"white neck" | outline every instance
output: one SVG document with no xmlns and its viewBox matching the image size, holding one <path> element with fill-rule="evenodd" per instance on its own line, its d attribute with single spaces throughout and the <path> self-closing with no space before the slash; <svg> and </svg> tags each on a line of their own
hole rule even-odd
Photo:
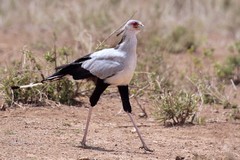
<svg viewBox="0 0 240 160">
<path fill-rule="evenodd" d="M 137 41 L 136 34 L 131 31 L 127 32 L 125 32 L 122 39 L 120 43 L 116 48 L 116 49 L 127 52 L 128 53 L 136 53 Z"/>
</svg>

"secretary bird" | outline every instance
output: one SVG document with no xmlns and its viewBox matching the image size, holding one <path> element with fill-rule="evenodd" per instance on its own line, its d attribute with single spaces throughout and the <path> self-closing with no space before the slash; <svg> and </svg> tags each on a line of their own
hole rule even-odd
<svg viewBox="0 0 240 160">
<path fill-rule="evenodd" d="M 40 84 L 42 84 L 48 81 L 56 80 L 68 75 L 72 76 L 74 80 L 89 79 L 93 80 L 96 86 L 90 98 L 91 107 L 89 108 L 86 125 L 83 138 L 80 144 L 84 147 L 87 147 L 86 143 L 86 139 L 87 135 L 92 112 L 93 108 L 97 103 L 101 95 L 108 86 L 112 85 L 117 86 L 119 91 L 122 102 L 123 108 L 129 117 L 140 139 L 143 146 L 141 147 L 146 151 L 153 151 L 148 148 L 141 135 L 138 128 L 133 119 L 131 114 L 132 110 L 129 100 L 129 91 L 128 86 L 133 76 L 136 67 L 137 57 L 136 51 L 137 43 L 137 39 L 136 35 L 143 29 L 144 25 L 140 21 L 136 20 L 129 20 L 123 27 L 117 36 L 123 33 L 122 39 L 115 48 L 109 48 L 98 51 L 95 52 L 82 57 L 69 64 L 64 65 L 57 68 L 57 72 L 43 80 L 43 81 L 39 83 L 22 86 L 18 86 L 12 87 L 14 89 L 31 87 Z"/>
</svg>

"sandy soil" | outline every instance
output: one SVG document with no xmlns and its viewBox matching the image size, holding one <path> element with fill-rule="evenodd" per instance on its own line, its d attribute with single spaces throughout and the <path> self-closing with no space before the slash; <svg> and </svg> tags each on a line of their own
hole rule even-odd
<svg viewBox="0 0 240 160">
<path fill-rule="evenodd" d="M 214 116 L 212 120 L 203 125 L 199 125 L 179 127 L 164 127 L 155 122 L 151 115 L 146 119 L 138 117 L 140 110 L 133 100 L 134 109 L 133 113 L 142 134 L 150 149 L 154 149 L 154 153 L 145 153 L 140 149 L 141 143 L 137 136 L 127 115 L 123 112 L 119 112 L 121 108 L 121 104 L 118 96 L 104 95 L 97 106 L 94 109 L 88 137 L 87 144 L 91 146 L 91 149 L 84 149 L 80 147 L 80 141 L 83 135 L 83 131 L 88 110 L 86 102 L 82 107 L 61 106 L 49 107 L 51 106 L 41 107 L 28 107 L 9 109 L 0 113 L 1 122 L 0 141 L 1 148 L 0 155 L 0 159 L 80 159 L 78 160 L 106 159 L 174 159 L 182 157 L 186 160 L 191 159 L 199 160 L 200 159 L 240 159 L 240 123 L 233 121 L 217 121 L 217 115 L 221 116 L 221 112 L 214 112 Z M 147 107 L 143 100 L 141 102 Z M 111 104 L 107 102 L 111 99 Z"/>
<path fill-rule="evenodd" d="M 229 120 L 229 115 L 228 110 L 224 110 L 220 108 L 204 106 L 201 112 L 202 117 L 207 117 L 206 122 L 202 125 L 197 125 L 178 127 L 165 127 L 156 122 L 151 114 L 153 111 L 152 105 L 145 99 L 140 99 L 140 103 L 144 105 L 149 115 L 147 119 L 138 116 L 141 111 L 134 100 L 132 98 L 134 117 L 145 140 L 150 149 L 154 149 L 154 153 L 145 153 L 140 149 L 141 143 L 134 130 L 129 118 L 123 111 L 119 113 L 122 107 L 119 96 L 115 94 L 103 95 L 98 105 L 94 108 L 88 136 L 87 143 L 92 148 L 88 149 L 84 149 L 80 147 L 80 142 L 82 138 L 88 110 L 88 100 L 84 99 L 83 105 L 78 107 L 74 106 L 50 106 L 35 107 L 27 106 L 7 109 L 6 111 L 0 111 L 0 159 L 24 159 L 33 160 L 41 159 L 48 160 L 53 159 L 104 160 L 110 160 L 114 159 L 119 160 L 128 160 L 132 159 L 137 160 L 155 159 L 166 160 L 182 159 L 187 160 L 231 160 L 236 160 L 240 159 L 240 121 Z M 17 38 L 17 35 L 5 35 L 0 33 L 0 50 L 2 66 L 6 62 L 16 59 L 18 56 L 17 50 L 21 49 L 25 42 Z M 8 59 L 9 55 L 12 58 Z"/>
</svg>

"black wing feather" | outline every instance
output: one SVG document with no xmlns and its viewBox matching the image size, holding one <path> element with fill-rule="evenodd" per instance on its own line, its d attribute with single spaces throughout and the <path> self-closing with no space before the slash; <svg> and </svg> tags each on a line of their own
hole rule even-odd
<svg viewBox="0 0 240 160">
<path fill-rule="evenodd" d="M 94 75 L 93 75 L 87 70 L 81 67 L 82 63 L 83 62 L 89 59 L 91 59 L 90 54 L 80 58 L 69 64 L 63 65 L 56 68 L 58 71 L 52 75 L 46 78 L 44 81 L 48 80 L 52 80 L 59 79 L 67 75 L 71 75 L 72 76 L 74 80 L 78 80 L 83 79 L 95 77 Z"/>
<path fill-rule="evenodd" d="M 66 67 L 71 65 L 76 64 L 76 65 L 85 61 L 92 58 L 89 56 L 92 54 L 87 54 L 89 55 L 86 55 L 80 58 L 69 64 L 67 64 L 56 67 L 56 70 L 59 70 Z"/>
</svg>

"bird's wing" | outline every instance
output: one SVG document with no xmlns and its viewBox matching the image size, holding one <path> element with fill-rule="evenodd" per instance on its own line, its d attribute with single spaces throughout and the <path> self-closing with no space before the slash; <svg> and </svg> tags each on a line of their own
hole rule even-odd
<svg viewBox="0 0 240 160">
<path fill-rule="evenodd" d="M 124 57 L 121 53 L 114 49 L 104 49 L 104 50 L 96 52 L 90 55 L 91 59 L 89 59 L 83 62 L 81 67 L 87 70 L 92 74 L 97 77 L 101 79 L 105 79 L 114 75 L 120 71 L 123 70 L 124 66 Z"/>
<path fill-rule="evenodd" d="M 57 79 L 61 78 L 66 75 L 71 75 L 75 79 L 81 79 L 88 78 L 94 76 L 101 79 L 105 79 L 114 75 L 118 72 L 124 69 L 124 57 L 122 53 L 112 48 L 109 49 L 104 49 L 87 55 L 78 59 L 71 63 L 66 65 L 60 66 L 56 68 L 58 71 L 52 75 L 46 78 L 46 80 L 50 80 Z"/>
<path fill-rule="evenodd" d="M 92 59 L 87 61 L 82 64 L 82 68 L 86 69 L 87 70 L 92 74 L 97 77 L 101 79 L 105 79 L 114 75 L 118 72 L 122 70 L 123 68 L 123 64 L 120 63 L 112 60 L 102 59 Z"/>
</svg>

